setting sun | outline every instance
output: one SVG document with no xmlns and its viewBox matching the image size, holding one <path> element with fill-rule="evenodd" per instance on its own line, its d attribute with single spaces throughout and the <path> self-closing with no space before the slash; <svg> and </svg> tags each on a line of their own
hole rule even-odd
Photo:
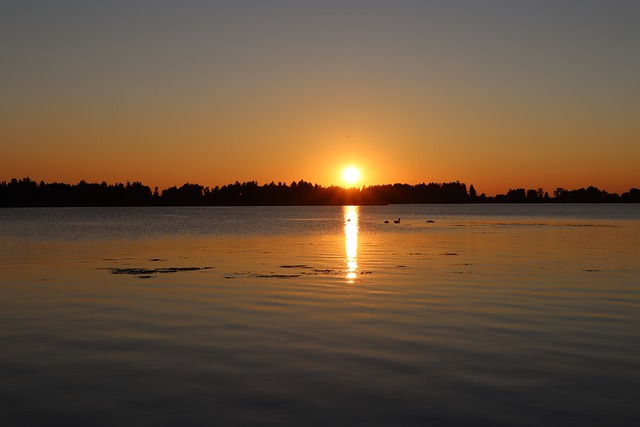
<svg viewBox="0 0 640 427">
<path fill-rule="evenodd" d="M 353 184 L 357 183 L 360 179 L 361 176 L 360 171 L 357 167 L 351 166 L 347 166 L 343 171 L 342 176 L 344 181 L 349 184 Z"/>
</svg>

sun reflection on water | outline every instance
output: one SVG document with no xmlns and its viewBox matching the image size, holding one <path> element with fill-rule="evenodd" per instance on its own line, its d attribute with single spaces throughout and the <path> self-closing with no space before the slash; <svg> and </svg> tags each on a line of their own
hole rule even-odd
<svg viewBox="0 0 640 427">
<path fill-rule="evenodd" d="M 344 206 L 344 224 L 346 252 L 347 273 L 346 275 L 347 283 L 353 284 L 357 276 L 357 267 L 358 231 L 359 227 L 358 223 L 359 219 L 359 206 Z"/>
</svg>

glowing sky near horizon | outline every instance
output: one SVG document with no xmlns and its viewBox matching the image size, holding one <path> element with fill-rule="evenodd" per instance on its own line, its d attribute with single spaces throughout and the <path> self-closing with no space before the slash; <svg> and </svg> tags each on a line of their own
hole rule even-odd
<svg viewBox="0 0 640 427">
<path fill-rule="evenodd" d="M 490 195 L 516 187 L 553 189 L 594 185 L 614 193 L 640 186 L 640 48 L 640 2 L 630 1 L 284 1 L 174 2 L 164 1 L 60 2 L 6 2 L 0 15 L 0 52 L 2 60 L 0 90 L 0 181 L 24 177 L 48 181 L 137 181 L 163 188 L 192 181 L 212 187 L 237 181 L 288 182 L 301 179 L 323 185 L 342 185 L 342 170 L 351 164 L 362 171 L 362 185 L 460 181 Z"/>
</svg>

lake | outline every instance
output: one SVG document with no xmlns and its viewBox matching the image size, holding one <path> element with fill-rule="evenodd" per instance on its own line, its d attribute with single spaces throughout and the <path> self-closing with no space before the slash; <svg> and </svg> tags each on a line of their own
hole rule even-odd
<svg viewBox="0 0 640 427">
<path fill-rule="evenodd" d="M 632 426 L 640 420 L 640 205 L 419 205 L 299 207 L 63 208 L 0 209 L 0 413 L 5 426 L 131 426 L 287 425 L 408 426 Z"/>
</svg>

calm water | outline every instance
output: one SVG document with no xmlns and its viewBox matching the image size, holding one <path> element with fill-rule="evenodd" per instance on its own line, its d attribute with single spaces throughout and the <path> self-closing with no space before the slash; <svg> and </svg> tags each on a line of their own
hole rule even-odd
<svg viewBox="0 0 640 427">
<path fill-rule="evenodd" d="M 0 413 L 3 425 L 128 426 L 224 425 L 565 426 L 636 426 L 640 413 L 640 205 L 541 205 L 435 206 L 413 205 L 364 207 L 139 208 L 0 209 Z"/>
</svg>

